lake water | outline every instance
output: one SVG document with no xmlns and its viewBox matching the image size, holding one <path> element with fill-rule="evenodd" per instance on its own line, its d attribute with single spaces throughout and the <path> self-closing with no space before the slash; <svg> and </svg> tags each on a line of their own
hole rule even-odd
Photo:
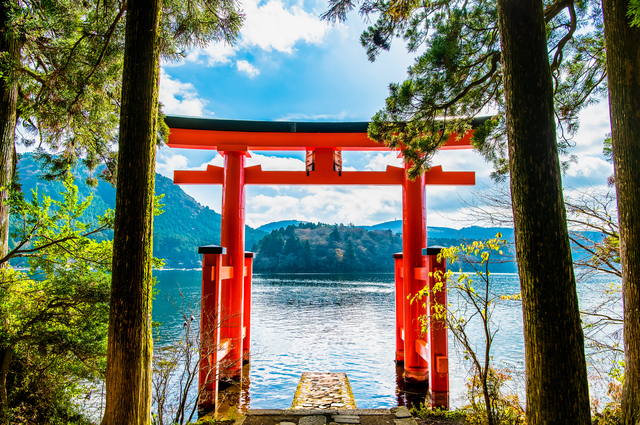
<svg viewBox="0 0 640 425">
<path fill-rule="evenodd" d="M 394 361 L 395 346 L 394 275 L 390 274 L 254 274 L 252 303 L 250 384 L 247 398 L 251 408 L 289 408 L 302 372 L 346 372 L 348 376 L 358 408 L 387 408 L 398 405 L 401 394 L 397 387 L 398 374 Z M 164 270 L 155 272 L 158 293 L 154 302 L 153 319 L 162 323 L 159 329 L 161 345 L 179 336 L 183 326 L 183 320 L 173 304 L 180 299 L 180 293 L 195 306 L 194 315 L 198 319 L 201 278 L 201 270 Z M 524 359 L 521 304 L 514 300 L 499 303 L 493 317 L 499 328 L 492 351 L 496 363 L 522 370 Z M 467 375 L 467 366 L 455 349 L 450 336 L 450 396 L 453 405 L 462 405 Z M 601 275 L 580 286 L 579 293 L 582 310 L 595 305 L 601 300 L 601 289 L 614 279 Z M 519 282 L 516 274 L 493 275 L 496 293 L 513 294 L 519 292 Z M 471 330 L 472 337 L 479 343 L 483 340 L 480 328 Z M 455 297 L 449 300 L 455 305 Z"/>
</svg>

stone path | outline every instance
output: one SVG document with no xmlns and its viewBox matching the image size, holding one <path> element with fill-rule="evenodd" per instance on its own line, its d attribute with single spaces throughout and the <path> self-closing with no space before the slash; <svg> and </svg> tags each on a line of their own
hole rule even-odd
<svg viewBox="0 0 640 425">
<path fill-rule="evenodd" d="M 319 409 L 309 410 L 295 409 L 277 410 L 249 409 L 246 414 L 237 421 L 235 425 L 345 425 L 349 424 L 370 425 L 417 425 L 406 407 L 402 406 L 391 409 Z"/>
<path fill-rule="evenodd" d="M 292 409 L 356 409 L 356 404 L 346 373 L 317 373 L 307 372 L 302 374 L 301 378 L 292 402 Z M 301 424 L 304 425 L 318 425 L 316 424 Z"/>
</svg>

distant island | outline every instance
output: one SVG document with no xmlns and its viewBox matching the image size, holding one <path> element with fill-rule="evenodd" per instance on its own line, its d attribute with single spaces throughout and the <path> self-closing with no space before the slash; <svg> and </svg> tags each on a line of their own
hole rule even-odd
<svg viewBox="0 0 640 425">
<path fill-rule="evenodd" d="M 286 221 L 262 226 L 258 229 L 272 228 L 271 233 L 265 236 L 253 245 L 252 251 L 256 253 L 254 260 L 254 272 L 393 272 L 394 268 L 393 254 L 402 252 L 402 235 L 384 227 L 387 223 L 391 228 L 397 228 L 397 222 L 389 222 L 374 226 L 336 225 L 291 221 Z M 447 228 L 437 227 L 428 229 L 428 236 L 432 233 L 437 237 L 429 236 L 428 245 L 448 247 L 464 242 L 495 237 L 498 232 L 502 232 L 506 237 L 512 236 L 513 229 L 488 228 L 472 227 L 458 230 Z M 512 260 L 492 265 L 492 272 L 517 272 L 516 264 Z M 469 271 L 469 265 L 460 260 L 458 264 L 450 265 L 455 270 L 461 268 Z M 510 246 L 505 246 L 503 259 L 511 259 Z M 378 228 L 381 230 L 366 230 L 372 227 Z"/>
</svg>

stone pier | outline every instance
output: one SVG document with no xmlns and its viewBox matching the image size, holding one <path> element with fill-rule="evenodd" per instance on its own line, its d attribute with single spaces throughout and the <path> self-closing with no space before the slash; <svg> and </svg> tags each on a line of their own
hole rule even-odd
<svg viewBox="0 0 640 425">
<path fill-rule="evenodd" d="M 356 404 L 346 373 L 318 373 L 306 372 L 302 374 L 300 381 L 293 399 L 292 409 L 356 409 Z"/>
</svg>

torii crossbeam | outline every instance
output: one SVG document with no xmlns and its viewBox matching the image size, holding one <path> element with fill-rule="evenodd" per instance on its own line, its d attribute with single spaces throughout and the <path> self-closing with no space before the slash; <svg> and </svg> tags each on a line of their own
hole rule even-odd
<svg viewBox="0 0 640 425">
<path fill-rule="evenodd" d="M 428 384 L 432 406 L 449 406 L 448 352 L 447 334 L 443 323 L 432 320 L 428 336 L 422 337 L 418 318 L 430 311 L 420 303 L 411 303 L 409 298 L 426 285 L 432 286 L 437 282 L 432 271 L 445 269 L 444 261 L 437 263 L 437 251 L 427 247 L 425 185 L 475 185 L 475 173 L 463 171 L 447 172 L 437 165 L 412 182 L 406 178 L 406 171 L 410 165 L 405 163 L 403 168 L 388 166 L 386 171 L 341 171 L 341 151 L 388 151 L 387 147 L 367 138 L 367 122 L 332 123 L 244 121 L 167 117 L 165 121 L 171 130 L 168 145 L 173 148 L 217 150 L 224 158 L 224 167 L 208 166 L 206 170 L 175 170 L 174 184 L 219 184 L 223 185 L 222 202 L 221 247 L 200 247 L 203 254 L 203 273 L 201 335 L 214 335 L 211 341 L 203 341 L 203 346 L 215 345 L 215 353 L 202 356 L 199 388 L 205 388 L 199 401 L 200 408 L 212 408 L 217 401 L 219 364 L 223 357 L 229 367 L 225 374 L 227 378 L 241 380 L 243 357 L 247 362 L 250 339 L 251 255 L 244 252 L 245 185 L 401 185 L 403 189 L 403 253 L 396 256 L 396 363 L 404 365 L 404 377 L 407 382 Z M 307 151 L 307 170 L 293 171 L 263 171 L 260 165 L 245 168 L 245 159 L 251 151 L 300 151 Z M 442 149 L 470 149 L 471 131 L 462 137 L 452 136 Z M 428 305 L 437 302 L 446 306 L 446 291 L 430 297 Z M 222 309 L 228 314 L 225 325 L 217 329 Z M 474 127 L 485 120 L 480 118 L 471 123 Z M 218 315 L 212 320 L 206 312 Z"/>
</svg>

